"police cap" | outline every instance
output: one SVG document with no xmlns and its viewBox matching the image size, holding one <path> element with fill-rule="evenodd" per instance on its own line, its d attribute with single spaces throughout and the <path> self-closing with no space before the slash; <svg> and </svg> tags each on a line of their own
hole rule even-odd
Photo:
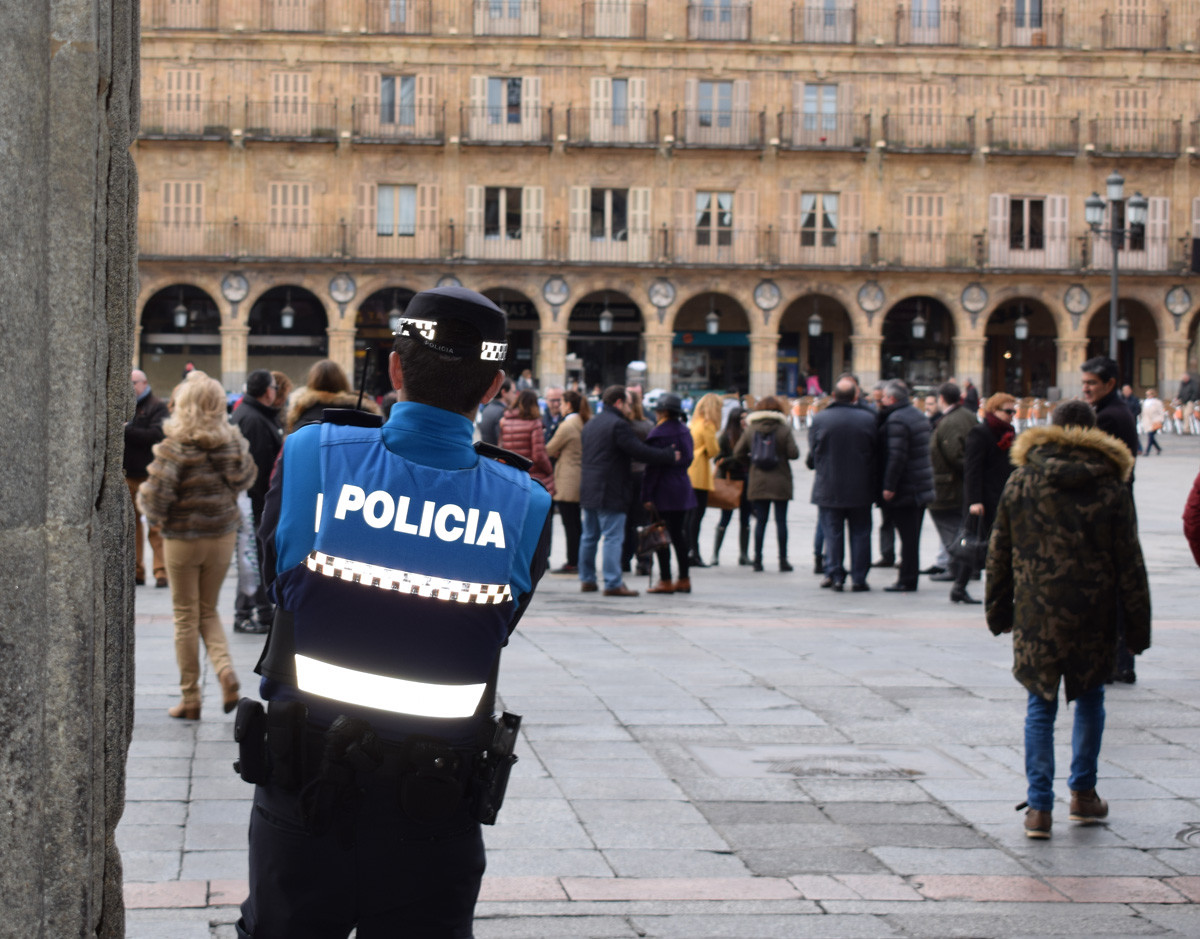
<svg viewBox="0 0 1200 939">
<path fill-rule="evenodd" d="M 428 348 L 441 354 L 463 359 L 476 358 L 482 361 L 504 362 L 507 357 L 507 315 L 485 296 L 465 288 L 449 286 L 422 291 L 413 297 L 400 320 L 396 335 L 409 337 Z M 480 333 L 481 345 L 451 343 L 438 326 L 452 321 L 459 321 L 474 327 Z"/>
</svg>

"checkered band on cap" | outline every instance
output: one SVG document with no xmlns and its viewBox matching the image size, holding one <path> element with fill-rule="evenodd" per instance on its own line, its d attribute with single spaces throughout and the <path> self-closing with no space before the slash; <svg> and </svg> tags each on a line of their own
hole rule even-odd
<svg viewBox="0 0 1200 939">
<path fill-rule="evenodd" d="M 509 602 L 513 599 L 509 584 L 486 584 L 452 580 L 388 568 L 363 562 L 337 557 L 313 550 L 306 559 L 305 566 L 316 573 L 353 583 L 429 598 L 462 603 L 495 604 Z"/>
<path fill-rule="evenodd" d="M 403 334 L 405 325 L 410 325 L 423 337 L 429 341 L 434 341 L 436 332 L 436 321 L 431 320 L 402 317 L 399 321 L 398 328 L 396 334 Z"/>
<path fill-rule="evenodd" d="M 484 341 L 481 345 L 481 349 L 479 358 L 484 361 L 493 361 L 502 362 L 506 360 L 508 344 L 499 342 L 492 342 Z"/>
</svg>

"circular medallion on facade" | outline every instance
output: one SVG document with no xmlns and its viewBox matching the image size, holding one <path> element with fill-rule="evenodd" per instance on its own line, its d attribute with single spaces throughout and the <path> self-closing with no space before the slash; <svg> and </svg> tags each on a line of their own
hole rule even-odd
<svg viewBox="0 0 1200 939">
<path fill-rule="evenodd" d="M 960 301 L 963 308 L 969 313 L 976 314 L 980 312 L 986 307 L 988 300 L 988 294 L 985 288 L 979 283 L 973 283 L 966 286 L 961 295 Z"/>
<path fill-rule="evenodd" d="M 249 291 L 249 284 L 247 278 L 239 273 L 230 273 L 223 278 L 221 285 L 221 291 L 225 299 L 231 303 L 237 303 L 245 299 Z"/>
<path fill-rule="evenodd" d="M 781 292 L 777 285 L 771 280 L 762 280 L 754 289 L 753 296 L 756 304 L 762 311 L 767 312 L 775 308 L 781 300 Z"/>
<path fill-rule="evenodd" d="M 857 301 L 860 307 L 867 313 L 874 313 L 882 307 L 885 301 L 885 294 L 883 289 L 877 282 L 869 281 L 860 288 L 857 294 Z"/>
<path fill-rule="evenodd" d="M 1188 290 L 1184 286 L 1178 285 L 1169 290 L 1166 295 L 1165 301 L 1168 311 L 1176 316 L 1182 316 L 1191 308 L 1192 298 Z"/>
<path fill-rule="evenodd" d="M 1083 285 L 1075 284 L 1067 288 L 1063 299 L 1064 305 L 1069 312 L 1075 315 L 1080 315 L 1086 311 L 1091 301 L 1090 293 Z"/>
<path fill-rule="evenodd" d="M 546 281 L 543 287 L 543 296 L 546 302 L 554 306 L 561 306 L 568 298 L 570 293 L 568 285 L 564 278 L 556 276 Z"/>
<path fill-rule="evenodd" d="M 356 294 L 357 287 L 353 278 L 349 275 L 342 273 L 334 276 L 329 283 L 329 289 L 330 295 L 335 302 L 342 304 L 350 302 Z"/>
<path fill-rule="evenodd" d="M 676 291 L 672 283 L 664 278 L 660 278 L 651 282 L 647 291 L 650 302 L 657 308 L 663 309 L 669 306 L 675 299 Z"/>
<path fill-rule="evenodd" d="M 460 280 L 453 275 L 445 275 L 437 281 L 436 286 L 440 288 L 447 287 L 461 287 L 462 285 Z"/>
</svg>

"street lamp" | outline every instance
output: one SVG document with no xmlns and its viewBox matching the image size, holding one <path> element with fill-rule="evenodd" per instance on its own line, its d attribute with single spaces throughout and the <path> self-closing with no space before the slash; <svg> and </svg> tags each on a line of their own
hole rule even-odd
<svg viewBox="0 0 1200 939">
<path fill-rule="evenodd" d="M 705 319 L 705 327 L 707 335 L 714 335 L 718 334 L 720 327 L 720 315 L 715 309 L 715 302 L 713 297 L 710 293 L 710 310 Z"/>
<path fill-rule="evenodd" d="M 923 305 L 918 301 L 917 313 L 911 324 L 912 337 L 916 340 L 923 340 L 926 334 L 927 320 L 923 313 Z"/>
<path fill-rule="evenodd" d="M 1111 265 L 1111 291 L 1109 313 L 1109 357 L 1116 362 L 1118 341 L 1128 337 L 1128 322 L 1125 323 L 1124 336 L 1120 335 L 1120 324 L 1118 320 L 1119 252 L 1124 246 L 1126 237 L 1145 224 L 1148 206 L 1148 201 L 1139 191 L 1128 200 L 1126 218 L 1127 226 L 1116 226 L 1115 211 L 1111 218 L 1111 228 L 1102 228 L 1106 208 L 1112 209 L 1124 199 L 1124 179 L 1115 169 L 1106 179 L 1107 202 L 1095 192 L 1085 200 L 1085 218 L 1094 235 L 1108 235 L 1112 252 Z"/>
<path fill-rule="evenodd" d="M 1023 314 L 1019 316 L 1014 325 L 1014 336 L 1016 340 L 1023 341 L 1027 339 L 1029 334 L 1029 324 L 1027 319 Z"/>
<path fill-rule="evenodd" d="M 398 335 L 400 328 L 403 315 L 402 311 L 398 307 L 396 292 L 394 289 L 393 294 L 393 304 L 387 315 L 389 327 L 394 335 Z"/>
<path fill-rule="evenodd" d="M 614 317 L 609 308 L 607 291 L 604 295 L 604 306 L 599 318 L 599 327 L 602 334 L 608 334 L 612 332 L 614 321 Z"/>
<path fill-rule="evenodd" d="M 296 310 L 292 307 L 290 300 L 290 289 L 287 294 L 286 303 L 282 309 L 280 315 L 280 325 L 285 330 L 292 330 L 294 323 Z"/>
<path fill-rule="evenodd" d="M 820 336 L 823 328 L 823 320 L 818 311 L 816 298 L 814 296 L 813 303 L 813 311 L 807 321 L 808 333 L 810 337 L 816 338 Z"/>
<path fill-rule="evenodd" d="M 174 324 L 177 329 L 182 330 L 188 325 L 189 314 L 188 309 L 183 301 L 183 292 L 181 287 L 179 301 L 173 310 L 173 314 Z"/>
</svg>

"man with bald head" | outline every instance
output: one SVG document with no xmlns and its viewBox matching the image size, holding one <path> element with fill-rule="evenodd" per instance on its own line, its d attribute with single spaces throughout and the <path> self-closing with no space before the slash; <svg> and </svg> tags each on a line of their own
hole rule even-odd
<svg viewBox="0 0 1200 939">
<path fill-rule="evenodd" d="M 124 425 L 125 446 L 123 463 L 127 484 L 134 507 L 136 548 L 135 583 L 140 586 L 145 583 L 144 549 L 143 545 L 145 537 L 141 516 L 136 505 L 136 495 L 140 486 L 147 478 L 147 468 L 153 458 L 152 447 L 164 438 L 162 426 L 168 412 L 166 404 L 153 394 L 145 373 L 137 368 L 131 372 L 131 380 L 136 401 L 134 417 Z M 157 588 L 168 585 L 161 532 L 157 525 L 149 525 L 148 535 L 152 553 L 152 568 Z"/>
</svg>

